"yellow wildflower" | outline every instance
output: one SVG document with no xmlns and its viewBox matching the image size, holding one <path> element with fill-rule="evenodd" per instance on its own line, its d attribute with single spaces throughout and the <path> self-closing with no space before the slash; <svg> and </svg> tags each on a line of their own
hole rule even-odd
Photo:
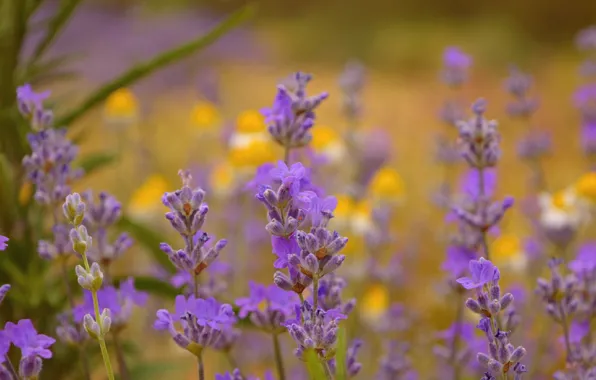
<svg viewBox="0 0 596 380">
<path fill-rule="evenodd" d="M 592 203 L 596 204 L 596 172 L 591 172 L 586 174 L 585 174 L 576 182 L 575 187 L 576 192 L 578 196 Z"/>
<path fill-rule="evenodd" d="M 229 152 L 229 160 L 232 165 L 237 168 L 255 168 L 265 163 L 271 162 L 275 161 L 276 157 L 272 141 L 254 140 L 243 146 L 232 147 Z"/>
<path fill-rule="evenodd" d="M 380 201 L 386 201 L 393 202 L 403 200 L 405 193 L 405 188 L 403 180 L 397 171 L 390 167 L 386 166 L 378 170 L 373 177 L 369 185 L 369 192 L 373 199 Z"/>
<path fill-rule="evenodd" d="M 134 192 L 129 204 L 129 210 L 131 214 L 139 216 L 149 214 L 151 214 L 156 211 L 161 204 L 161 199 L 164 193 L 168 191 L 168 185 L 166 180 L 160 175 L 154 174 L 147 178 L 147 180 Z"/>
<path fill-rule="evenodd" d="M 198 129 L 207 129 L 212 128 L 219 124 L 220 120 L 220 116 L 219 112 L 217 108 L 213 103 L 205 101 L 201 101 L 194 106 L 191 113 L 191 119 L 192 125 Z"/>
<path fill-rule="evenodd" d="M 27 182 L 24 182 L 19 191 L 18 197 L 18 201 L 20 205 L 26 205 L 30 201 L 33 191 L 33 184 L 29 181 L 25 181 Z"/>
<path fill-rule="evenodd" d="M 265 123 L 264 118 L 261 113 L 255 110 L 246 110 L 241 113 L 237 118 L 236 123 L 236 132 L 241 133 L 257 133 L 266 131 L 266 127 Z"/>
<path fill-rule="evenodd" d="M 330 160 L 336 162 L 342 159 L 345 155 L 345 146 L 339 134 L 332 128 L 325 126 L 317 126 L 312 129 L 312 137 L 311 145 L 315 152 L 324 156 Z"/>
<path fill-rule="evenodd" d="M 578 198 L 575 189 L 566 189 L 552 194 L 546 193 L 539 194 L 538 203 L 541 211 L 540 218 L 540 222 L 543 227 L 550 229 L 576 228 L 586 221 L 587 216 L 584 208 Z"/>
<path fill-rule="evenodd" d="M 363 317 L 368 321 L 374 323 L 384 316 L 389 307 L 390 303 L 389 291 L 383 284 L 376 284 L 369 287 L 363 297 L 361 311 Z"/>
<path fill-rule="evenodd" d="M 520 270 L 524 269 L 527 263 L 527 258 L 523 248 L 521 239 L 516 234 L 503 234 L 493 241 L 491 248 L 491 257 L 497 266 L 509 266 L 515 269 Z"/>
<path fill-rule="evenodd" d="M 121 88 L 110 94 L 106 100 L 104 107 L 104 113 L 107 118 L 113 120 L 123 120 L 133 119 L 138 116 L 138 103 L 137 99 L 132 91 L 126 88 Z"/>
<path fill-rule="evenodd" d="M 230 163 L 226 161 L 214 167 L 211 173 L 209 178 L 210 186 L 216 194 L 221 195 L 226 195 L 230 193 L 233 188 L 235 181 L 235 174 L 234 169 Z"/>
</svg>

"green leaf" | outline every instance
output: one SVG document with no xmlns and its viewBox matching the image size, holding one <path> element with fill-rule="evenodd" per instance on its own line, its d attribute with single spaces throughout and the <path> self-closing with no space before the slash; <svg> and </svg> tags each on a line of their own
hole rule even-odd
<svg viewBox="0 0 596 380">
<path fill-rule="evenodd" d="M 52 17 L 48 23 L 47 31 L 39 43 L 36 45 L 30 60 L 30 64 L 37 61 L 51 45 L 62 30 L 82 0 L 62 0 L 60 3 L 58 12 Z"/>
<path fill-rule="evenodd" d="M 115 153 L 98 152 L 89 154 L 81 158 L 76 164 L 84 170 L 86 175 L 90 174 L 97 170 L 102 168 L 108 165 L 116 160 L 117 156 Z"/>
<path fill-rule="evenodd" d="M 140 363 L 131 369 L 130 374 L 132 380 L 149 380 L 154 379 L 177 378 L 179 376 L 172 376 L 172 373 L 180 371 L 186 367 L 182 361 L 172 360 L 166 361 L 156 361 Z M 167 372 L 168 376 L 165 376 Z"/>
<path fill-rule="evenodd" d="M 165 242 L 166 238 L 159 233 L 146 226 L 141 223 L 133 221 L 124 215 L 118 223 L 118 227 L 123 231 L 127 232 L 152 255 L 159 264 L 170 273 L 175 273 L 176 269 L 164 252 L 162 252 L 159 246 L 161 242 Z"/>
<path fill-rule="evenodd" d="M 234 13 L 215 27 L 205 35 L 160 54 L 146 62 L 134 66 L 113 81 L 106 84 L 87 97 L 79 106 L 64 116 L 58 119 L 55 124 L 68 127 L 76 120 L 82 116 L 91 109 L 97 106 L 101 103 L 112 93 L 122 87 L 126 87 L 147 76 L 155 71 L 189 56 L 197 52 L 213 43 L 224 34 L 252 16 L 256 8 L 252 5 L 247 5 Z"/>
<path fill-rule="evenodd" d="M 339 328 L 338 333 L 338 337 L 336 351 L 336 380 L 347 380 L 346 366 L 347 360 L 347 350 L 348 350 L 346 333 L 345 328 Z"/>
<path fill-rule="evenodd" d="M 16 215 L 17 211 L 17 201 L 15 191 L 16 186 L 14 182 L 14 171 L 8 159 L 4 154 L 0 153 L 0 191 L 1 199 L 0 203 L 2 210 L 0 213 L 8 212 L 7 217 Z"/>
<path fill-rule="evenodd" d="M 133 276 L 135 283 L 135 288 L 139 290 L 145 291 L 154 295 L 161 296 L 165 298 L 175 298 L 176 296 L 181 294 L 180 290 L 167 282 L 154 277 L 148 276 Z M 129 277 L 127 276 L 126 277 L 116 278 L 116 283 Z"/>
<path fill-rule="evenodd" d="M 311 349 L 307 349 L 309 350 L 304 351 L 304 357 L 306 361 L 306 364 L 310 379 L 313 380 L 326 380 L 325 369 L 324 371 L 323 365 L 320 360 L 316 352 Z"/>
</svg>

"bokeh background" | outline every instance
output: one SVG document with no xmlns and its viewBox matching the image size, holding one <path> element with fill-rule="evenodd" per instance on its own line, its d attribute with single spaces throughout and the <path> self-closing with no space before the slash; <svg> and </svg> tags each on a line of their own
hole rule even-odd
<svg viewBox="0 0 596 380">
<path fill-rule="evenodd" d="M 531 172 L 516 156 L 516 142 L 525 132 L 525 125 L 507 116 L 506 103 L 511 100 L 503 85 L 512 63 L 534 76 L 533 93 L 541 102 L 532 124 L 552 134 L 553 153 L 543 161 L 548 192 L 566 187 L 591 168 L 580 146 L 580 114 L 573 106 L 572 95 L 582 80 L 577 72 L 583 57 L 573 44 L 577 31 L 596 22 L 596 1 L 381 1 L 257 1 L 257 14 L 200 52 L 167 67 L 115 93 L 70 126 L 69 135 L 81 144 L 81 157 L 109 157 L 111 164 L 100 167 L 73 186 L 79 192 L 89 187 L 110 192 L 123 202 L 127 218 L 155 229 L 172 242 L 160 203 L 161 193 L 179 188 L 178 168 L 191 169 L 197 184 L 207 189 L 211 210 L 208 224 L 215 234 L 234 242 L 221 260 L 248 268 L 230 277 L 226 301 L 247 293 L 248 271 L 256 281 L 271 283 L 272 259 L 263 231 L 230 224 L 230 203 L 241 208 L 245 224 L 263 222 L 263 208 L 247 194 L 233 200 L 233 188 L 262 162 L 281 158 L 282 151 L 267 147 L 233 156 L 225 139 L 236 131 L 261 123 L 253 113 L 272 104 L 278 82 L 297 69 L 314 74 L 309 92 L 329 91 L 331 97 L 319 108 L 316 128 L 329 132 L 315 137 L 321 151 L 340 138 L 348 127 L 341 108 L 342 94 L 337 80 L 347 62 L 356 59 L 367 68 L 360 130 L 382 136 L 379 149 L 387 153 L 387 166 L 398 173 L 401 201 L 392 208 L 391 236 L 395 238 L 383 257 L 397 255 L 399 262 L 387 283 L 368 281 L 357 273 L 345 296 L 359 296 L 359 328 L 350 329 L 350 336 L 364 338 L 362 378 L 372 378 L 383 349 L 370 326 L 394 302 L 405 304 L 414 323 L 399 337 L 412 343 L 410 354 L 421 379 L 438 379 L 433 352 L 437 332 L 446 329 L 453 321 L 457 299 L 445 290 L 445 276 L 440 267 L 445 257 L 445 211 L 436 205 L 436 192 L 447 177 L 456 184 L 464 166 L 447 173 L 435 160 L 435 137 L 442 134 L 455 141 L 456 131 L 442 123 L 438 115 L 444 100 L 452 95 L 440 78 L 443 50 L 456 45 L 473 57 L 469 81 L 458 95 L 467 104 L 482 96 L 488 100 L 488 117 L 499 120 L 504 154 L 498 168 L 497 196 L 512 195 L 520 200 L 532 193 L 527 180 Z M 67 57 L 56 63 L 56 74 L 33 82 L 35 89 L 51 89 L 54 113 L 63 115 L 86 95 L 135 64 L 205 33 L 226 15 L 246 4 L 240 1 L 84 0 L 48 51 L 48 57 Z M 162 296 L 135 313 L 126 338 L 141 337 L 142 347 L 130 354 L 135 362 L 157 361 L 175 363 L 155 378 L 195 378 L 194 363 L 168 339 L 149 330 L 156 309 L 172 303 Z M 523 260 L 523 240 L 532 234 L 532 226 L 520 208 L 514 208 L 501 226 L 501 237 L 490 236 L 500 264 L 517 268 Z M 137 243 L 114 269 L 114 275 L 155 275 L 155 260 L 145 245 Z M 250 348 L 260 337 L 251 331 L 233 354 L 254 373 L 260 374 L 269 361 L 269 346 L 258 353 Z M 523 286 L 529 294 L 520 308 L 532 304 L 533 280 L 523 269 L 504 274 L 507 284 Z M 369 253 L 362 238 L 354 237 L 346 271 L 364 261 Z M 537 339 L 554 325 L 541 319 L 518 337 L 518 342 L 533 347 L 523 339 Z M 36 13 L 31 25 L 44 22 L 61 4 L 47 0 Z M 339 178 L 346 163 L 341 160 L 329 162 L 322 172 Z M 41 38 L 33 28 L 23 47 L 26 57 Z M 284 336 L 288 368 L 301 366 L 291 354 L 292 341 Z M 227 365 L 216 355 L 212 355 L 208 378 Z M 339 197 L 350 190 L 332 177 L 330 187 Z M 532 379 L 547 375 L 563 364 L 555 361 Z M 549 350 L 560 353 L 560 343 L 554 337 L 548 341 Z M 26 187 L 21 189 L 22 202 L 29 202 Z M 9 134 L 0 129 L 4 142 Z"/>
</svg>

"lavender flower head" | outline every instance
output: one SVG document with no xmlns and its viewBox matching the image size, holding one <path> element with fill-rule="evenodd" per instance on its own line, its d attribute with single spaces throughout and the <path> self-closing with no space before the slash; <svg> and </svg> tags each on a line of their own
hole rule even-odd
<svg viewBox="0 0 596 380">
<path fill-rule="evenodd" d="M 236 299 L 236 304 L 240 309 L 238 316 L 241 318 L 249 317 L 252 323 L 257 327 L 271 333 L 279 333 L 285 331 L 283 325 L 286 321 L 294 312 L 294 307 L 299 301 L 295 293 L 285 291 L 274 285 L 267 286 L 250 281 L 249 285 L 250 293 L 249 297 Z"/>
<path fill-rule="evenodd" d="M 191 295 L 187 298 L 179 294 L 175 301 L 175 312 L 171 313 L 164 309 L 158 310 L 156 314 L 157 318 L 154 324 L 154 328 L 159 331 L 168 331 L 172 337 L 176 344 L 197 356 L 200 355 L 204 348 L 216 346 L 222 338 L 223 330 L 231 328 L 232 324 L 236 321 L 232 308 L 229 304 L 219 304 L 214 298 L 202 299 L 198 299 Z M 180 324 L 182 328 L 181 332 L 176 329 L 176 324 Z"/>
<path fill-rule="evenodd" d="M 269 132 L 276 142 L 288 150 L 304 146 L 308 144 L 312 138 L 310 131 L 314 124 L 315 118 L 314 110 L 328 97 L 328 93 L 322 93 L 318 95 L 307 97 L 306 92 L 306 86 L 313 76 L 301 72 L 297 72 L 284 84 L 278 85 L 277 94 L 272 107 L 267 109 L 263 109 L 262 112 L 265 117 Z"/>
<path fill-rule="evenodd" d="M 362 368 L 362 363 L 358 362 L 356 357 L 362 346 L 364 342 L 359 339 L 354 339 L 348 348 L 346 358 L 346 372 L 347 378 L 352 378 L 356 377 Z M 331 369 L 332 373 L 337 374 L 336 362 L 335 358 L 329 361 L 330 371 Z"/>
<path fill-rule="evenodd" d="M 476 299 L 468 298 L 465 304 L 467 308 L 481 317 L 477 327 L 486 334 L 488 342 L 488 355 L 480 351 L 477 356 L 477 361 L 488 370 L 485 374 L 485 378 L 506 377 L 511 371 L 515 373 L 515 378 L 519 380 L 526 369 L 520 362 L 527 352 L 522 346 L 515 347 L 509 340 L 511 333 L 507 325 L 502 326 L 498 314 L 504 311 L 512 304 L 514 299 L 511 293 L 502 294 L 499 284 L 500 272 L 491 262 L 481 257 L 479 260 L 471 260 L 469 266 L 471 277 L 463 277 L 457 280 L 465 289 L 476 289 Z"/>
<path fill-rule="evenodd" d="M 498 123 L 493 120 L 487 120 L 483 117 L 486 110 L 486 103 L 483 99 L 479 99 L 472 105 L 472 110 L 475 115 L 467 121 L 461 121 L 457 122 L 457 127 L 459 131 L 459 137 L 460 151 L 462 156 L 471 167 L 481 169 L 495 166 L 501 154 L 499 145 L 500 139 L 500 135 L 497 129 Z"/>
<path fill-rule="evenodd" d="M 441 73 L 442 80 L 448 85 L 452 87 L 459 87 L 467 81 L 468 77 L 468 71 L 472 63 L 472 58 L 463 52 L 460 48 L 452 46 L 446 48 L 443 54 L 443 70 Z"/>
<path fill-rule="evenodd" d="M 535 112 L 539 105 L 538 100 L 529 96 L 529 93 L 533 84 L 533 78 L 528 74 L 521 72 L 518 67 L 512 66 L 510 69 L 510 76 L 505 81 L 505 87 L 508 93 L 515 99 L 507 104 L 507 113 L 512 117 L 517 117 L 528 118 Z"/>
<path fill-rule="evenodd" d="M 347 286 L 346 281 L 334 272 L 328 274 L 320 280 L 318 287 L 318 299 L 319 305 L 324 311 L 336 310 L 347 316 L 352 312 L 356 305 L 356 299 L 352 298 L 346 302 L 343 301 L 342 296 L 343 289 Z"/>
<path fill-rule="evenodd" d="M 37 378 L 42 368 L 42 359 L 48 359 L 52 358 L 52 353 L 49 348 L 55 343 L 55 339 L 42 334 L 38 334 L 30 319 L 24 319 L 15 324 L 11 322 L 7 322 L 5 326 L 4 332 L 13 344 L 21 350 L 21 358 L 19 366 L 19 375 L 24 378 L 28 379 L 33 378 Z"/>
<path fill-rule="evenodd" d="M 94 199 L 92 191 L 86 191 L 82 196 L 86 203 L 87 208 L 84 223 L 94 235 L 96 244 L 88 252 L 89 257 L 95 261 L 100 262 L 104 265 L 108 265 L 115 260 L 122 256 L 132 245 L 133 241 L 128 234 L 124 233 L 120 234 L 114 242 L 110 243 L 108 239 L 108 229 L 117 223 L 121 216 L 121 203 L 108 193 L 104 192 L 100 192 L 97 203 Z"/>
<path fill-rule="evenodd" d="M 185 245 L 184 249 L 175 250 L 166 243 L 160 243 L 160 249 L 167 254 L 171 262 L 180 270 L 185 271 L 194 275 L 198 275 L 216 259 L 221 251 L 228 244 L 225 239 L 220 240 L 211 247 L 206 248 L 205 243 L 211 239 L 208 234 L 200 231 L 205 221 L 209 208 L 203 201 L 206 192 L 199 188 L 191 189 L 190 184 L 192 178 L 188 171 L 179 171 L 183 184 L 182 188 L 173 192 L 164 194 L 162 201 L 170 210 L 165 216 L 170 222 L 172 226 L 184 239 Z"/>
<path fill-rule="evenodd" d="M 0 235 L 0 251 L 4 251 L 8 247 L 7 243 L 9 240 L 9 238 L 4 236 Z"/>
<path fill-rule="evenodd" d="M 11 285 L 9 284 L 5 284 L 1 286 L 0 287 L 0 304 L 2 303 L 6 296 L 9 290 L 11 289 Z"/>
<path fill-rule="evenodd" d="M 385 355 L 381 358 L 378 372 L 375 378 L 379 380 L 390 380 L 394 379 L 413 380 L 418 380 L 418 374 L 413 370 L 411 361 L 408 357 L 407 354 L 409 347 L 406 343 L 394 341 L 390 341 L 386 343 Z"/>
<path fill-rule="evenodd" d="M 362 93 L 365 83 L 365 69 L 364 65 L 357 61 L 349 61 L 346 65 L 339 79 L 339 84 L 343 93 L 342 108 L 348 120 L 353 120 L 358 118 L 362 111 Z"/>
<path fill-rule="evenodd" d="M 41 93 L 38 93 L 33 90 L 30 84 L 25 84 L 25 85 L 18 87 L 16 92 L 17 96 L 17 104 L 20 114 L 29 121 L 33 130 L 37 132 L 46 129 L 51 128 L 53 120 L 53 114 L 51 110 L 44 109 L 42 102 L 50 96 L 50 91 L 45 91 Z"/>
<path fill-rule="evenodd" d="M 44 259 L 49 260 L 53 260 L 57 258 L 64 258 L 74 253 L 69 237 L 69 228 L 63 224 L 57 224 L 52 227 L 54 239 L 53 241 L 45 240 L 40 240 L 38 243 L 38 254 Z"/>
</svg>

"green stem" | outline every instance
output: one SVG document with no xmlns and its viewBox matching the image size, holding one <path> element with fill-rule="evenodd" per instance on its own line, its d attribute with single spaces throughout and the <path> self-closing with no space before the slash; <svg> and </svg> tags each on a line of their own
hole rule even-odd
<svg viewBox="0 0 596 380">
<path fill-rule="evenodd" d="M 327 361 L 323 361 L 323 366 L 325 374 L 327 380 L 333 380 L 333 376 L 330 369 Z"/>
<path fill-rule="evenodd" d="M 112 335 L 114 347 L 115 352 L 118 363 L 119 369 L 120 380 L 129 380 L 131 379 L 127 364 L 125 358 L 120 342 L 119 337 L 117 332 L 114 332 Z"/>
<path fill-rule="evenodd" d="M 197 357 L 198 365 L 198 374 L 199 380 L 205 380 L 204 367 L 203 359 L 202 355 L 202 351 L 201 349 Z"/>
<path fill-rule="evenodd" d="M 479 187 L 479 191 L 478 202 L 484 202 L 485 192 L 485 188 L 484 169 L 479 167 L 478 171 L 479 181 L 478 180 Z M 486 231 L 481 229 L 481 240 L 482 248 L 486 257 L 486 259 L 490 261 L 490 255 L 488 246 L 487 242 Z"/>
<path fill-rule="evenodd" d="M 318 305 L 318 293 L 319 283 L 319 279 L 317 274 L 315 274 L 313 280 L 313 303 L 312 318 L 314 321 L 314 316 L 316 312 Z"/>
<path fill-rule="evenodd" d="M 273 335 L 273 342 L 275 359 L 276 367 L 278 375 L 278 380 L 285 380 L 285 373 L 282 354 L 281 351 L 278 334 L 274 332 L 272 335 Z"/>
<path fill-rule="evenodd" d="M 98 338 L 102 356 L 106 370 L 109 380 L 113 380 L 115 379 L 110 359 L 104 337 L 103 336 L 103 326 L 101 323 L 97 291 L 92 290 L 92 294 L 94 310 L 96 323 L 98 323 L 100 327 L 100 335 Z M 82 256 L 85 269 L 90 273 L 90 268 L 88 260 L 86 254 L 83 254 Z"/>
<path fill-rule="evenodd" d="M 7 354 L 5 356 L 5 365 L 6 363 L 9 371 L 10 372 L 15 380 L 20 380 L 20 377 L 14 367 Z"/>
</svg>

